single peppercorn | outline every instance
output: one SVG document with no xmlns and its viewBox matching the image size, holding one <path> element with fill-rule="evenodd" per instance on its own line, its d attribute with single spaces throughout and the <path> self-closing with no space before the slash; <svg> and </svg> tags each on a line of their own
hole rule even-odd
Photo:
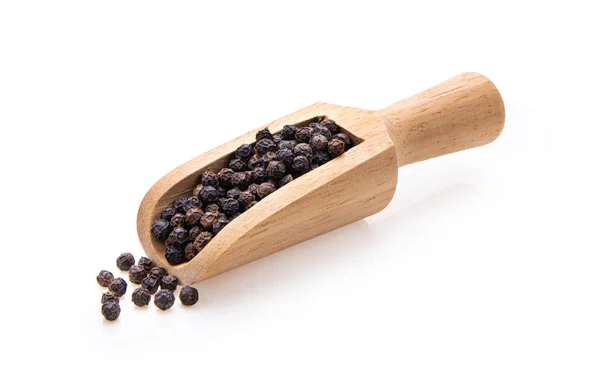
<svg viewBox="0 0 600 368">
<path fill-rule="evenodd" d="M 249 191 L 253 194 L 256 195 L 257 193 L 258 187 L 259 185 L 255 183 L 249 185 L 248 190 Z"/>
<path fill-rule="evenodd" d="M 295 156 L 303 156 L 310 160 L 312 159 L 313 150 L 312 149 L 310 145 L 306 143 L 299 143 L 299 144 L 295 146 L 293 152 Z"/>
<path fill-rule="evenodd" d="M 167 239 L 168 244 L 172 246 L 181 246 L 185 244 L 187 242 L 188 238 L 188 231 L 181 227 L 177 227 L 170 233 Z"/>
<path fill-rule="evenodd" d="M 123 253 L 117 258 L 116 263 L 117 267 L 121 270 L 124 271 L 128 271 L 131 267 L 131 266 L 135 264 L 135 260 L 132 254 L 128 253 Z"/>
<path fill-rule="evenodd" d="M 218 218 L 213 224 L 213 229 L 212 227 L 213 233 L 214 235 L 218 234 L 229 222 L 226 218 Z"/>
<path fill-rule="evenodd" d="M 205 209 L 205 212 L 218 212 L 219 210 L 219 205 L 215 203 L 210 203 L 212 204 L 207 205 Z"/>
<path fill-rule="evenodd" d="M 297 131 L 297 129 L 295 126 L 291 125 L 285 125 L 282 130 L 281 134 L 284 140 L 293 140 Z"/>
<path fill-rule="evenodd" d="M 184 205 L 183 209 L 186 214 L 190 209 L 195 208 L 200 208 L 202 207 L 202 203 L 200 199 L 200 198 L 193 196 L 187 199 Z"/>
<path fill-rule="evenodd" d="M 241 206 L 245 208 L 246 207 L 253 201 L 255 200 L 255 197 L 253 193 L 248 190 L 247 191 L 243 191 L 239 193 L 238 200 L 239 201 Z"/>
<path fill-rule="evenodd" d="M 252 172 L 252 181 L 255 183 L 260 183 L 266 180 L 268 177 L 266 170 L 262 167 L 261 166 L 254 168 Z"/>
<path fill-rule="evenodd" d="M 191 243 L 203 230 L 204 229 L 200 226 L 195 226 L 188 231 L 188 239 Z"/>
<path fill-rule="evenodd" d="M 159 280 L 161 279 L 151 276 L 147 276 L 142 282 L 141 287 L 147 290 L 150 294 L 154 294 L 157 291 L 160 284 Z"/>
<path fill-rule="evenodd" d="M 227 192 L 227 188 L 224 187 L 219 185 L 219 186 L 216 187 L 219 197 L 221 197 L 225 196 L 226 192 Z"/>
<path fill-rule="evenodd" d="M 320 123 L 320 125 L 328 129 L 331 133 L 332 134 L 336 134 L 339 130 L 339 128 L 335 121 L 331 119 L 326 119 Z"/>
<path fill-rule="evenodd" d="M 136 289 L 135 289 L 133 293 L 132 294 L 132 300 L 135 305 L 139 307 L 147 306 L 149 303 L 151 299 L 151 295 L 149 291 L 145 288 L 144 287 L 140 287 Z"/>
<path fill-rule="evenodd" d="M 177 213 L 172 217 L 170 222 L 171 230 L 172 232 L 172 229 L 181 226 L 185 226 L 186 224 L 185 220 L 186 218 L 185 214 Z"/>
<path fill-rule="evenodd" d="M 276 154 L 277 160 L 282 162 L 284 163 L 286 167 L 291 167 L 291 165 L 293 161 L 294 155 L 292 151 L 293 147 L 292 149 L 285 148 L 283 148 L 278 150 Z"/>
<path fill-rule="evenodd" d="M 161 210 L 160 217 L 163 220 L 170 221 L 174 214 L 175 215 L 177 213 L 175 209 L 170 207 L 168 207 Z"/>
<path fill-rule="evenodd" d="M 290 174 L 288 174 L 282 178 L 278 183 L 279 187 L 282 187 L 287 184 L 293 181 L 293 176 Z"/>
<path fill-rule="evenodd" d="M 269 130 L 269 128 L 265 128 L 257 132 L 255 136 L 257 142 L 264 139 L 272 139 L 273 137 L 273 136 Z"/>
<path fill-rule="evenodd" d="M 176 212 L 183 214 L 185 213 L 184 208 L 186 202 L 188 198 L 186 197 L 180 197 L 173 202 L 173 208 L 174 208 Z"/>
<path fill-rule="evenodd" d="M 185 258 L 189 261 L 197 255 L 203 247 L 201 247 L 194 243 L 190 243 L 185 246 L 184 253 Z"/>
<path fill-rule="evenodd" d="M 310 161 L 304 156 L 300 155 L 295 157 L 292 166 L 293 169 L 303 173 L 309 171 L 310 169 Z"/>
<path fill-rule="evenodd" d="M 194 243 L 198 248 L 206 246 L 208 243 L 212 238 L 212 233 L 208 232 L 203 232 L 199 234 L 194 241 Z"/>
<path fill-rule="evenodd" d="M 113 280 L 114 278 L 113 274 L 110 272 L 105 270 L 101 270 L 103 271 L 100 271 L 96 278 L 98 284 L 103 287 L 108 287 Z"/>
<path fill-rule="evenodd" d="M 277 156 L 275 152 L 267 152 L 267 153 L 261 156 L 261 163 L 264 168 L 266 168 L 270 162 L 277 159 Z"/>
<path fill-rule="evenodd" d="M 313 133 L 313 128 L 309 127 L 303 127 L 299 129 L 298 129 L 295 135 L 295 139 L 299 142 L 303 142 L 304 143 L 308 142 Z"/>
<path fill-rule="evenodd" d="M 111 321 L 117 320 L 120 314 L 120 307 L 118 303 L 111 302 L 107 302 L 107 303 L 102 304 L 101 311 L 102 314 L 106 320 Z"/>
<path fill-rule="evenodd" d="M 252 177 L 252 173 L 250 172 L 236 172 L 233 176 L 231 182 L 232 186 L 236 186 L 241 188 L 245 188 L 250 184 Z"/>
<path fill-rule="evenodd" d="M 351 145 L 351 141 L 348 135 L 344 133 L 338 133 L 333 136 L 332 139 L 338 139 L 344 142 L 345 145 L 347 150 Z"/>
<path fill-rule="evenodd" d="M 219 171 L 218 176 L 219 181 L 220 185 L 226 188 L 232 187 L 231 186 L 231 181 L 235 172 L 232 169 L 228 168 L 224 168 Z"/>
<path fill-rule="evenodd" d="M 201 184 L 204 186 L 211 186 L 216 187 L 219 183 L 219 181 L 217 175 L 211 170 L 206 170 L 201 176 Z"/>
<path fill-rule="evenodd" d="M 190 306 L 196 304 L 199 298 L 198 290 L 188 285 L 186 285 L 181 288 L 179 295 L 180 300 L 183 305 Z"/>
<path fill-rule="evenodd" d="M 238 199 L 241 191 L 237 187 L 233 187 L 235 188 L 230 189 L 227 193 L 226 197 L 229 198 Z"/>
<path fill-rule="evenodd" d="M 242 171 L 246 169 L 246 165 L 245 162 L 240 159 L 237 158 L 233 158 L 229 163 L 229 167 L 233 170 L 237 172 Z"/>
<path fill-rule="evenodd" d="M 327 139 L 325 140 L 329 140 L 332 138 L 332 134 L 327 128 L 322 126 L 323 125 L 317 125 L 313 127 L 313 134 L 311 138 L 315 136 L 316 135 L 322 135 Z"/>
<path fill-rule="evenodd" d="M 157 292 L 154 298 L 154 303 L 158 308 L 162 310 L 166 310 L 173 306 L 173 305 L 175 301 L 175 297 L 172 291 L 167 289 L 162 289 Z"/>
<path fill-rule="evenodd" d="M 248 168 L 252 170 L 253 169 L 262 165 L 261 156 L 262 155 L 255 154 L 254 155 L 250 157 L 247 164 Z"/>
<path fill-rule="evenodd" d="M 218 217 L 218 213 L 214 212 L 206 212 L 202 217 L 200 221 L 202 228 L 208 231 L 211 231 L 214 223 Z"/>
<path fill-rule="evenodd" d="M 260 184 L 257 191 L 257 195 L 262 199 L 274 192 L 277 188 L 270 182 L 267 182 Z"/>
<path fill-rule="evenodd" d="M 178 283 L 178 278 L 172 275 L 167 275 L 162 278 L 160 282 L 160 285 L 162 289 L 167 289 L 173 291 L 175 291 L 177 287 Z"/>
<path fill-rule="evenodd" d="M 109 291 L 110 291 L 117 296 L 120 297 L 126 293 L 127 288 L 127 284 L 125 280 L 121 278 L 115 278 L 109 285 L 108 287 Z"/>
<path fill-rule="evenodd" d="M 241 146 L 237 148 L 235 152 L 235 156 L 239 159 L 246 161 L 247 160 L 254 154 L 254 150 L 252 146 L 248 144 L 242 144 Z"/>
<path fill-rule="evenodd" d="M 267 173 L 269 177 L 275 179 L 279 179 L 286 175 L 286 167 L 284 163 L 280 161 L 275 160 L 270 162 L 269 163 L 267 169 Z"/>
<path fill-rule="evenodd" d="M 277 144 L 283 140 L 283 136 L 279 133 L 278 134 L 274 134 L 272 140 Z"/>
<path fill-rule="evenodd" d="M 150 271 L 154 266 L 154 262 L 148 258 L 146 257 L 141 257 L 138 261 L 138 265 L 142 266 L 146 272 L 150 272 Z"/>
<path fill-rule="evenodd" d="M 185 217 L 185 223 L 189 226 L 197 226 L 200 222 L 201 217 L 205 214 L 204 213 L 200 208 L 193 208 L 189 210 L 188 210 Z"/>
<path fill-rule="evenodd" d="M 339 139 L 335 138 L 330 141 L 328 145 L 328 150 L 331 155 L 335 157 L 340 155 L 344 152 L 345 148 L 345 145 L 343 141 Z"/>
<path fill-rule="evenodd" d="M 319 151 L 315 152 L 313 159 L 314 162 L 319 165 L 322 165 L 331 160 L 331 157 L 327 150 L 322 150 L 324 151 Z"/>
<path fill-rule="evenodd" d="M 168 274 L 167 270 L 161 267 L 157 266 L 155 266 L 150 270 L 149 275 L 150 276 L 155 278 L 160 279 L 166 275 Z"/>
<path fill-rule="evenodd" d="M 312 148 L 313 152 L 321 151 L 327 149 L 328 145 L 328 141 L 326 137 L 324 135 L 320 134 L 314 134 L 310 139 L 310 147 Z"/>
<path fill-rule="evenodd" d="M 271 139 L 266 138 L 261 140 L 256 143 L 255 149 L 258 154 L 262 155 L 268 152 L 275 151 L 277 148 L 277 144 L 276 146 L 275 142 Z"/>
<path fill-rule="evenodd" d="M 133 265 L 129 270 L 129 279 L 132 283 L 137 284 L 141 284 L 142 280 L 147 276 L 147 273 L 143 266 L 137 265 Z"/>
<path fill-rule="evenodd" d="M 119 304 L 119 297 L 115 294 L 112 292 L 108 291 L 104 293 L 103 292 L 101 299 L 101 303 L 104 304 L 109 302 L 113 302 Z"/>
<path fill-rule="evenodd" d="M 169 264 L 173 265 L 177 265 L 182 263 L 185 259 L 184 251 L 180 248 L 175 246 L 166 246 L 165 251 L 165 257 Z"/>
<path fill-rule="evenodd" d="M 224 202 L 222 206 L 222 209 L 225 214 L 229 215 L 235 212 L 239 209 L 239 201 L 232 198 L 227 198 Z"/>
<path fill-rule="evenodd" d="M 201 191 L 200 196 L 201 200 L 205 203 L 215 202 L 218 198 L 219 194 L 216 188 L 212 186 L 204 186 L 202 190 Z"/>
</svg>

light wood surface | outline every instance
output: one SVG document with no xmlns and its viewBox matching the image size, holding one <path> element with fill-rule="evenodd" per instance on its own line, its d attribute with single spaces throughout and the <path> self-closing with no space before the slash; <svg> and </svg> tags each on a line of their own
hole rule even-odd
<svg viewBox="0 0 600 368">
<path fill-rule="evenodd" d="M 397 167 L 407 164 L 491 142 L 500 134 L 504 121 L 504 108 L 501 97 L 491 82 L 477 73 L 465 73 L 417 95 L 392 105 L 381 111 L 372 111 L 321 103 L 317 103 L 236 138 L 185 163 L 162 178 L 147 193 L 140 206 L 137 223 L 139 239 L 148 257 L 167 269 L 184 283 L 189 284 L 208 278 L 366 217 L 384 209 L 394 196 L 397 180 Z M 229 156 L 240 144 L 253 142 L 257 130 L 267 127 L 273 132 L 278 132 L 285 124 L 296 124 L 318 116 L 326 116 L 335 120 L 346 130 L 362 140 L 343 155 L 300 177 L 264 199 L 228 225 L 190 262 L 175 266 L 168 265 L 163 255 L 164 245 L 151 237 L 150 227 L 161 209 L 170 205 L 174 199 L 191 193 L 201 174 L 207 168 L 218 170 L 226 165 Z"/>
</svg>

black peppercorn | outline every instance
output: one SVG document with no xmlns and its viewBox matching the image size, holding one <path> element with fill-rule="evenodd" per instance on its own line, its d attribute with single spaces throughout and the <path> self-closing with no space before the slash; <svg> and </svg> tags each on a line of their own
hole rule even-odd
<svg viewBox="0 0 600 368">
<path fill-rule="evenodd" d="M 339 128 L 335 121 L 331 119 L 326 119 L 320 123 L 320 125 L 328 129 L 331 133 L 332 134 L 336 134 L 339 130 Z"/>
<path fill-rule="evenodd" d="M 229 215 L 239 210 L 239 201 L 232 198 L 227 198 L 223 203 L 222 208 L 223 212 L 227 215 Z"/>
<path fill-rule="evenodd" d="M 175 301 L 175 297 L 172 291 L 167 289 L 163 289 L 159 291 L 155 295 L 154 299 L 154 303 L 158 308 L 162 310 L 166 310 L 173 306 L 173 305 Z"/>
<path fill-rule="evenodd" d="M 109 302 L 113 302 L 119 304 L 119 297 L 113 293 L 109 291 L 108 291 L 104 293 L 103 292 L 101 299 L 101 303 L 104 304 Z"/>
<path fill-rule="evenodd" d="M 297 129 L 295 126 L 291 125 L 285 125 L 282 130 L 281 134 L 284 140 L 292 140 L 296 137 L 295 136 Z"/>
<path fill-rule="evenodd" d="M 317 125 L 313 127 L 313 136 L 318 135 L 316 134 L 322 135 L 328 140 L 330 140 L 332 138 L 332 134 L 327 128 L 320 125 Z"/>
<path fill-rule="evenodd" d="M 232 186 L 236 186 L 241 188 L 245 188 L 250 184 L 252 177 L 252 173 L 250 172 L 236 172 L 233 176 L 231 182 Z"/>
<path fill-rule="evenodd" d="M 170 221 L 174 214 L 175 215 L 177 213 L 175 209 L 170 207 L 168 207 L 161 210 L 160 217 L 163 220 Z"/>
<path fill-rule="evenodd" d="M 249 159 L 254 153 L 254 150 L 252 146 L 248 144 L 242 144 L 241 146 L 236 149 L 235 154 L 237 158 L 245 161 Z"/>
<path fill-rule="evenodd" d="M 312 148 L 313 152 L 315 152 L 327 149 L 328 145 L 328 141 L 326 137 L 324 135 L 318 134 L 314 134 L 310 139 L 310 147 Z"/>
<path fill-rule="evenodd" d="M 230 161 L 229 166 L 231 169 L 237 172 L 241 171 L 246 170 L 247 166 L 246 166 L 245 162 L 240 159 L 236 158 L 235 158 Z"/>
<path fill-rule="evenodd" d="M 275 143 L 272 139 L 263 139 L 259 141 L 257 141 L 255 149 L 258 154 L 262 155 L 266 153 L 271 151 L 275 151 L 277 149 L 277 145 Z"/>
<path fill-rule="evenodd" d="M 328 150 L 322 150 L 324 151 L 319 151 L 315 152 L 313 159 L 314 162 L 319 165 L 322 165 L 331 160 L 331 157 L 327 151 Z"/>
<path fill-rule="evenodd" d="M 169 264 L 173 265 L 177 265 L 183 262 L 185 259 L 184 253 L 182 249 L 178 247 L 172 246 L 166 246 L 165 251 L 165 257 Z"/>
<path fill-rule="evenodd" d="M 277 160 L 282 162 L 284 163 L 286 167 L 290 167 L 293 161 L 294 155 L 291 149 L 283 148 L 279 150 L 278 150 L 276 154 Z"/>
<path fill-rule="evenodd" d="M 230 198 L 237 199 L 239 198 L 240 191 L 239 188 L 235 187 L 227 191 L 226 198 Z"/>
<path fill-rule="evenodd" d="M 226 218 L 217 218 L 217 219 L 213 224 L 213 234 L 215 235 L 219 233 L 229 222 Z"/>
<path fill-rule="evenodd" d="M 280 142 L 277 144 L 278 150 L 284 149 L 293 150 L 293 149 L 297 143 L 295 140 L 284 140 Z"/>
<path fill-rule="evenodd" d="M 155 266 L 150 270 L 149 275 L 150 276 L 155 278 L 160 279 L 166 275 L 168 274 L 167 270 L 161 267 Z"/>
<path fill-rule="evenodd" d="M 330 141 L 328 145 L 328 150 L 331 155 L 335 157 L 340 155 L 344 152 L 345 148 L 345 145 L 343 141 L 339 139 L 335 138 Z"/>
<path fill-rule="evenodd" d="M 198 235 L 194 241 L 194 245 L 195 245 L 200 249 L 208 244 L 212 238 L 212 233 L 208 232 L 203 232 Z"/>
<path fill-rule="evenodd" d="M 131 267 L 131 266 L 135 264 L 135 260 L 132 254 L 128 253 L 123 253 L 117 258 L 116 263 L 117 267 L 121 270 L 124 271 L 128 271 Z"/>
<path fill-rule="evenodd" d="M 120 307 L 118 303 L 110 302 L 106 302 L 108 303 L 103 304 L 101 310 L 102 314 L 106 320 L 111 321 L 117 320 L 120 314 Z"/>
<path fill-rule="evenodd" d="M 151 299 L 151 295 L 149 291 L 145 288 L 144 287 L 140 287 L 136 289 L 135 289 L 133 293 L 132 294 L 132 300 L 135 305 L 139 307 L 147 306 L 149 303 Z"/>
<path fill-rule="evenodd" d="M 183 210 L 186 212 L 193 208 L 200 208 L 202 207 L 202 203 L 200 199 L 200 198 L 193 196 L 187 199 L 184 205 Z"/>
<path fill-rule="evenodd" d="M 169 235 L 167 239 L 167 242 L 172 246 L 180 246 L 186 243 L 188 239 L 188 231 L 181 227 L 176 227 Z"/>
<path fill-rule="evenodd" d="M 255 197 L 253 193 L 248 190 L 247 191 L 243 191 L 239 193 L 238 200 L 243 208 L 247 207 L 251 202 L 255 200 Z"/>
<path fill-rule="evenodd" d="M 190 306 L 196 304 L 199 298 L 198 290 L 188 285 L 184 285 L 181 289 L 179 296 L 180 300 L 183 305 Z"/>
<path fill-rule="evenodd" d="M 309 127 L 303 127 L 299 129 L 298 129 L 295 135 L 295 139 L 299 142 L 308 142 L 313 133 L 313 128 Z"/>
<path fill-rule="evenodd" d="M 141 257 L 138 261 L 138 265 L 142 266 L 146 272 L 150 272 L 150 271 L 154 266 L 154 262 L 148 258 L 146 257 Z"/>
<path fill-rule="evenodd" d="M 270 162 L 267 168 L 267 173 L 270 178 L 275 179 L 279 179 L 286 175 L 286 167 L 284 163 L 280 161 L 274 160 Z"/>
<path fill-rule="evenodd" d="M 219 181 L 217 175 L 211 170 L 206 170 L 201 176 L 201 184 L 205 186 L 211 186 L 216 187 L 219 183 Z"/>
<path fill-rule="evenodd" d="M 188 198 L 186 197 L 182 197 L 177 199 L 173 202 L 173 207 L 176 211 L 177 212 L 183 214 L 186 212 L 184 209 L 185 204 Z"/>
<path fill-rule="evenodd" d="M 272 193 L 276 190 L 276 187 L 270 182 L 266 182 L 261 184 L 260 184 L 257 191 L 258 196 L 262 199 Z"/>
<path fill-rule="evenodd" d="M 109 291 L 110 291 L 117 296 L 120 297 L 126 293 L 127 285 L 127 284 L 124 279 L 120 278 L 115 278 L 109 285 Z"/>
<path fill-rule="evenodd" d="M 141 287 L 147 290 L 150 294 L 154 294 L 157 291 L 160 284 L 159 280 L 161 279 L 151 276 L 147 276 L 142 282 Z"/>
<path fill-rule="evenodd" d="M 218 176 L 219 181 L 220 185 L 226 188 L 232 187 L 231 182 L 231 181 L 235 172 L 232 169 L 228 168 L 224 168 L 219 171 Z"/>
<path fill-rule="evenodd" d="M 249 185 L 248 190 L 249 191 L 253 194 L 256 195 L 257 193 L 258 187 L 259 185 L 255 183 Z"/>
<path fill-rule="evenodd" d="M 248 168 L 252 170 L 253 169 L 262 165 L 261 156 L 262 155 L 255 154 L 254 155 L 250 157 L 247 164 Z"/>
<path fill-rule="evenodd" d="M 265 168 L 269 165 L 267 164 L 272 161 L 277 159 L 277 156 L 275 152 L 267 152 L 267 153 L 261 156 L 261 163 L 264 168 Z"/>
<path fill-rule="evenodd" d="M 188 240 L 192 242 L 203 230 L 201 226 L 195 226 L 188 231 Z"/>
<path fill-rule="evenodd" d="M 186 224 L 185 220 L 186 218 L 185 214 L 177 213 L 172 217 L 170 222 L 171 230 L 172 232 L 172 228 L 175 228 L 179 226 L 185 226 Z"/>
<path fill-rule="evenodd" d="M 168 276 L 165 276 L 161 279 L 160 284 L 162 289 L 167 289 L 173 291 L 177 290 L 176 289 L 178 284 L 178 280 L 175 276 L 171 275 L 166 275 Z"/>
<path fill-rule="evenodd" d="M 281 134 L 274 134 L 273 137 L 273 141 L 277 144 L 283 140 L 283 138 Z"/>
<path fill-rule="evenodd" d="M 216 187 L 219 197 L 222 197 L 226 195 L 227 190 L 228 189 L 222 186 L 218 186 Z"/>
<path fill-rule="evenodd" d="M 210 203 L 212 204 L 207 205 L 205 209 L 205 212 L 218 212 L 219 210 L 219 205 L 215 203 Z"/>
<path fill-rule="evenodd" d="M 290 174 L 289 174 L 285 176 L 278 182 L 279 187 L 282 187 L 287 184 L 293 181 L 293 176 Z"/>
<path fill-rule="evenodd" d="M 194 243 L 190 243 L 185 246 L 184 253 L 185 258 L 189 261 L 193 258 L 200 252 L 203 247 L 198 246 Z"/>
<path fill-rule="evenodd" d="M 193 208 L 189 210 L 188 210 L 185 217 L 185 223 L 189 226 L 197 226 L 200 222 L 201 217 L 205 214 L 204 213 L 200 208 Z"/>
<path fill-rule="evenodd" d="M 269 128 L 266 128 L 257 132 L 255 137 L 257 142 L 264 139 L 272 139 L 273 137 L 269 130 Z"/>
<path fill-rule="evenodd" d="M 310 160 L 312 160 L 312 156 L 313 152 L 312 149 L 309 144 L 303 143 L 299 143 L 299 144 L 295 146 L 293 152 L 295 156 L 303 156 Z"/>
<path fill-rule="evenodd" d="M 266 170 L 262 167 L 261 166 L 254 168 L 252 172 L 252 181 L 255 183 L 260 183 L 264 181 L 268 178 Z"/>
<path fill-rule="evenodd" d="M 114 279 L 114 277 L 112 273 L 108 271 L 104 270 L 103 270 L 101 271 L 100 271 L 96 278 L 97 281 L 100 286 L 104 287 L 108 287 L 110 284 Z"/>
<path fill-rule="evenodd" d="M 218 213 L 214 212 L 206 212 L 202 217 L 200 221 L 202 228 L 208 231 L 211 231 L 214 223 L 218 217 Z"/>
<path fill-rule="evenodd" d="M 351 141 L 347 134 L 343 133 L 338 133 L 333 136 L 332 139 L 338 139 L 344 142 L 345 145 L 347 150 L 351 145 Z"/>
<path fill-rule="evenodd" d="M 129 278 L 132 283 L 136 284 L 140 284 L 142 281 L 147 275 L 147 273 L 143 266 L 137 265 L 133 265 L 129 270 Z"/>
<path fill-rule="evenodd" d="M 293 169 L 303 173 L 304 172 L 306 172 L 310 170 L 310 162 L 305 156 L 299 155 L 294 158 L 292 165 Z"/>
</svg>

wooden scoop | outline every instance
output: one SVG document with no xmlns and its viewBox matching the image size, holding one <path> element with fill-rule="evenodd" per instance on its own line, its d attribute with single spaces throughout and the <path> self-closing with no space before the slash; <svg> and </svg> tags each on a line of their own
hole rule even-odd
<svg viewBox="0 0 600 368">
<path fill-rule="evenodd" d="M 187 285 L 216 275 L 374 214 L 386 207 L 391 200 L 396 189 L 398 167 L 450 153 L 486 144 L 496 139 L 502 131 L 505 118 L 504 106 L 501 96 L 491 81 L 478 73 L 464 73 L 427 90 L 377 111 L 317 103 L 254 130 L 197 157 L 176 168 L 157 182 L 145 196 L 139 209 L 137 223 L 138 235 L 147 256 Z M 170 206 L 176 198 L 190 195 L 204 170 L 211 168 L 216 171 L 227 166 L 231 154 L 241 144 L 254 142 L 257 130 L 267 127 L 274 133 L 280 131 L 284 125 L 305 125 L 324 116 L 333 119 L 354 139 L 355 145 L 342 155 L 293 181 L 262 200 L 229 224 L 190 262 L 175 266 L 169 265 L 164 258 L 164 244 L 151 237 L 150 228 L 162 208 Z"/>
</svg>

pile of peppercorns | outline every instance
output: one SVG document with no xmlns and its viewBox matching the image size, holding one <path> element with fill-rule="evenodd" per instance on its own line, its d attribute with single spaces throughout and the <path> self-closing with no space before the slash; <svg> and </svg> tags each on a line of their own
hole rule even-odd
<svg viewBox="0 0 600 368">
<path fill-rule="evenodd" d="M 139 307 L 147 306 L 150 302 L 152 294 L 155 294 L 154 303 L 160 310 L 166 310 L 172 307 L 175 301 L 174 293 L 178 284 L 178 279 L 174 276 L 169 274 L 164 268 L 155 266 L 151 260 L 145 257 L 141 257 L 136 265 L 133 255 L 129 253 L 123 253 L 116 260 L 117 267 L 122 271 L 128 271 L 130 282 L 141 285 L 132 292 L 132 302 Z M 99 286 L 108 287 L 108 291 L 102 294 L 101 302 L 102 306 L 101 312 L 107 320 L 114 321 L 119 317 L 121 309 L 119 303 L 120 299 L 127 291 L 127 282 L 122 278 L 115 278 L 111 272 L 102 269 L 96 278 Z M 188 306 L 194 305 L 198 300 L 198 290 L 188 285 L 182 287 L 179 293 L 179 298 L 182 304 Z"/>
<path fill-rule="evenodd" d="M 160 213 L 160 218 L 151 225 L 151 233 L 153 237 L 165 243 L 165 257 L 170 264 L 175 265 L 191 260 L 231 221 L 252 207 L 259 201 L 293 180 L 340 155 L 350 148 L 352 143 L 348 135 L 340 131 L 337 123 L 329 118 L 319 122 L 315 121 L 304 127 L 285 125 L 280 133 L 272 135 L 268 128 L 259 131 L 256 135 L 256 144 L 242 144 L 232 155 L 228 166 L 216 173 L 210 169 L 202 173 L 199 184 L 194 189 L 191 197 L 182 197 L 175 200 L 171 207 L 164 208 Z"/>
</svg>

